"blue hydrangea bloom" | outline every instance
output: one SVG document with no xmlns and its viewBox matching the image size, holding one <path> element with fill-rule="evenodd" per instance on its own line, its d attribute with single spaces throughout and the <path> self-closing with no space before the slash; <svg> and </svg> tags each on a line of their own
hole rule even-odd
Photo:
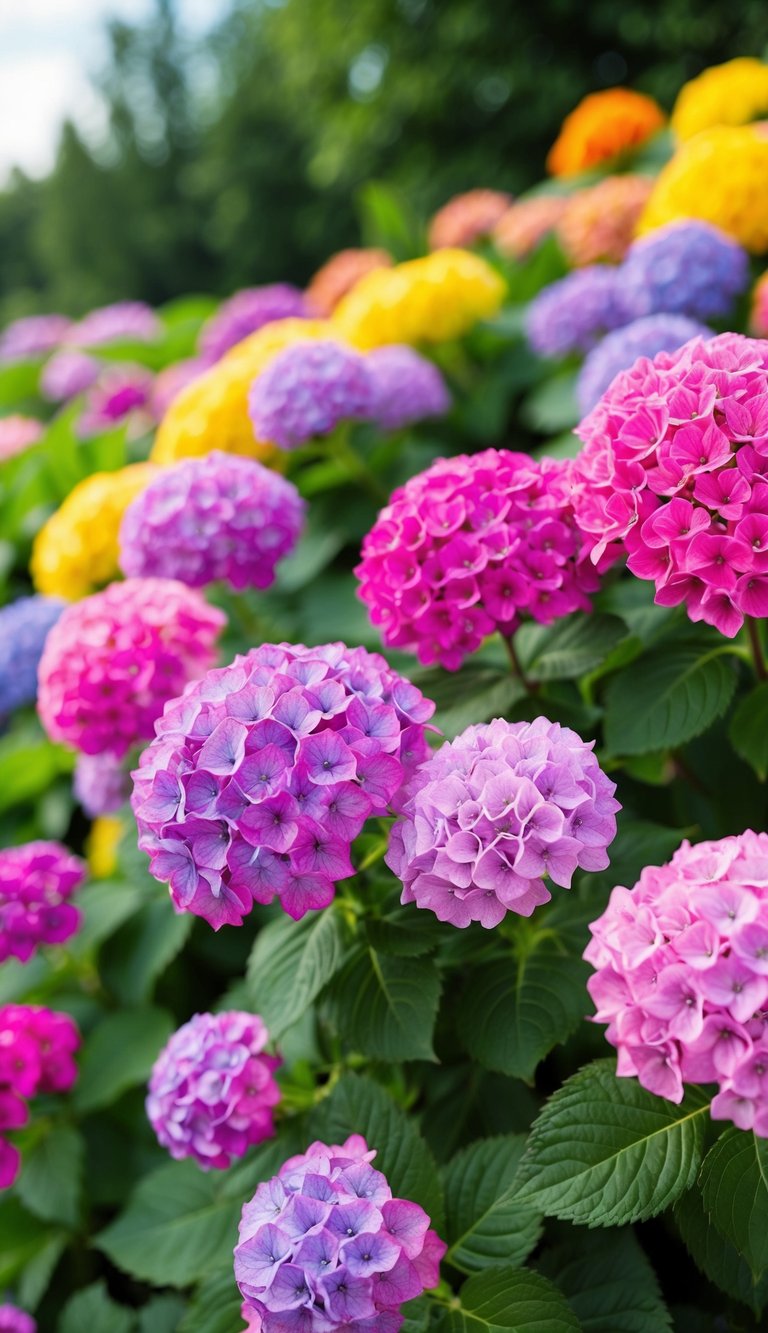
<svg viewBox="0 0 768 1333">
<path fill-rule="evenodd" d="M 620 269 L 622 287 L 625 299 L 636 317 L 662 312 L 676 313 L 702 320 L 719 319 L 729 315 L 738 296 L 746 290 L 750 279 L 748 254 L 739 244 L 708 223 L 692 220 L 673 223 L 635 241 Z"/>
<path fill-rule="evenodd" d="M 59 599 L 34 595 L 23 598 L 0 608 L 0 719 L 6 718 L 16 709 L 35 700 L 37 692 L 37 669 L 47 635 L 67 604 Z"/>
<path fill-rule="evenodd" d="M 607 389 L 617 374 L 629 368 L 641 357 L 651 358 L 663 351 L 673 351 L 694 337 L 708 338 L 714 335 L 710 328 L 683 315 L 661 313 L 646 316 L 608 334 L 588 355 L 579 374 L 576 391 L 580 410 L 583 416 L 590 411 Z"/>
<path fill-rule="evenodd" d="M 603 265 L 594 265 L 579 269 L 542 290 L 531 303 L 526 314 L 526 335 L 533 350 L 542 357 L 553 358 L 563 357 L 573 353 L 585 353 L 606 333 L 624 324 L 634 316 L 624 299 L 619 269 Z"/>
</svg>

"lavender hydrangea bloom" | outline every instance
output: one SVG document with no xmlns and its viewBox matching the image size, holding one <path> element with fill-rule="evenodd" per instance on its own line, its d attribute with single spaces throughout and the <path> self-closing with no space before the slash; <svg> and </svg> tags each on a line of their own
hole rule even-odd
<svg viewBox="0 0 768 1333">
<path fill-rule="evenodd" d="M 39 596 L 30 596 L 13 602 L 0 609 L 0 720 L 10 715 L 14 710 L 34 701 L 37 693 L 37 671 L 47 635 L 64 610 L 65 604 L 62 599 Z"/>
<path fill-rule="evenodd" d="M 3 1303 L 0 1307 L 0 1333 L 37 1333 L 37 1324 L 33 1317 L 15 1306 Z"/>
<path fill-rule="evenodd" d="M 121 340 L 152 341 L 158 338 L 162 330 L 162 326 L 155 312 L 142 301 L 122 301 L 92 310 L 76 324 L 69 329 L 66 340 L 69 344 L 79 347 L 91 347 Z"/>
<path fill-rule="evenodd" d="M 535 352 L 542 357 L 555 358 L 588 351 L 604 334 L 626 323 L 635 313 L 627 306 L 619 269 L 607 266 L 595 265 L 579 269 L 545 288 L 537 295 L 528 308 L 525 325 L 529 343 Z"/>
<path fill-rule="evenodd" d="M 123 518 L 120 534 L 120 564 L 125 575 L 171 577 L 196 588 L 221 579 L 237 590 L 248 587 L 265 588 L 273 583 L 278 562 L 293 550 L 302 530 L 306 506 L 293 484 L 256 461 L 240 456 L 214 451 L 204 457 L 186 460 L 164 471 L 130 504 Z"/>
<path fill-rule="evenodd" d="M 540 717 L 533 722 L 509 723 L 501 719 L 470 727 L 421 766 L 408 785 L 401 819 L 393 826 L 386 862 L 403 883 L 402 903 L 413 902 L 460 929 L 477 920 L 487 929 L 496 926 L 509 911 L 525 916 L 552 897 L 544 879 L 567 889 L 577 868 L 598 872 L 609 865 L 606 849 L 616 834 L 614 784 L 603 773 L 589 745 L 571 730 Z"/>
<path fill-rule="evenodd" d="M 249 397 L 249 412 L 258 439 L 270 441 L 287 450 L 299 447 L 312 438 L 329 434 L 343 420 L 370 418 L 374 404 L 374 390 L 366 359 L 355 351 L 331 340 L 296 343 L 274 357 L 252 385 Z"/>
<path fill-rule="evenodd" d="M 199 353 L 209 365 L 215 363 L 232 347 L 268 323 L 287 318 L 309 318 L 309 313 L 304 295 L 298 288 L 286 283 L 276 283 L 255 288 L 243 289 L 222 304 L 217 311 L 203 326 L 199 340 Z"/>
<path fill-rule="evenodd" d="M 676 313 L 700 320 L 718 319 L 729 315 L 736 299 L 747 288 L 750 278 L 749 259 L 746 250 L 709 223 L 691 220 L 671 224 L 637 240 L 632 245 L 620 270 L 620 280 L 628 307 L 638 316 L 660 312 Z"/>
<path fill-rule="evenodd" d="M 242 1157 L 249 1147 L 274 1136 L 273 1109 L 280 1100 L 280 1091 L 272 1075 L 281 1063 L 280 1058 L 263 1053 L 270 1036 L 260 1016 L 240 1011 L 227 1011 L 215 1014 L 197 1014 L 174 1033 L 158 1057 L 152 1071 L 146 1105 L 147 1115 L 159 1141 L 175 1159 L 193 1157 L 203 1169 L 227 1169 L 233 1158 Z"/>
<path fill-rule="evenodd" d="M 73 779 L 74 795 L 90 819 L 113 813 L 126 803 L 131 793 L 130 775 L 126 767 L 116 755 L 106 751 L 97 755 L 80 754 L 77 759 Z"/>
<path fill-rule="evenodd" d="M 270 903 L 277 894 L 282 909 L 295 919 L 331 903 L 336 882 L 354 874 L 349 851 L 369 815 L 386 813 L 405 781 L 428 752 L 424 728 L 435 707 L 417 688 L 396 674 L 380 655 L 337 643 L 316 647 L 265 644 L 211 672 L 168 705 L 156 725 L 156 738 L 143 752 L 134 779 L 133 807 L 139 830 L 139 847 L 149 854 L 152 874 L 168 884 L 176 908 L 203 916 L 215 928 L 240 923 L 255 903 Z"/>
<path fill-rule="evenodd" d="M 404 1321 L 399 1307 L 439 1282 L 439 1263 L 447 1247 L 430 1227 L 430 1218 L 418 1204 L 394 1197 L 385 1176 L 369 1164 L 376 1155 L 360 1135 L 351 1135 L 342 1146 L 314 1142 L 305 1154 L 288 1159 L 274 1178 L 262 1184 L 243 1209 L 234 1261 L 235 1278 L 246 1301 L 248 1318 L 260 1314 L 263 1333 L 327 1333 L 342 1327 L 360 1333 L 396 1333 Z"/>
<path fill-rule="evenodd" d="M 691 339 L 697 337 L 705 339 L 713 337 L 713 330 L 683 315 L 660 313 L 642 317 L 609 334 L 588 354 L 579 374 L 576 393 L 581 413 L 585 415 L 592 409 L 608 388 L 617 374 L 629 368 L 641 357 L 653 358 L 659 352 L 676 350 Z"/>
<path fill-rule="evenodd" d="M 443 377 L 435 365 L 406 345 L 390 345 L 376 349 L 368 354 L 366 362 L 373 383 L 373 398 L 372 417 L 385 430 L 396 430 L 426 417 L 443 415 L 451 407 L 451 398 Z"/>
<path fill-rule="evenodd" d="M 71 321 L 63 315 L 55 314 L 46 314 L 21 318 L 8 325 L 0 335 L 0 362 L 9 362 L 33 358 L 49 352 L 59 345 L 71 326 Z"/>
<path fill-rule="evenodd" d="M 62 348 L 52 356 L 46 364 L 41 375 L 40 386 L 43 396 L 54 402 L 67 401 L 88 389 L 98 377 L 103 367 L 97 359 L 77 349 Z"/>
</svg>

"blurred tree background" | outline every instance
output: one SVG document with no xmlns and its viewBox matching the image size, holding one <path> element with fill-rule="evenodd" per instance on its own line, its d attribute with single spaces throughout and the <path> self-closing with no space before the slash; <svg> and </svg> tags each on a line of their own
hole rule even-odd
<svg viewBox="0 0 768 1333">
<path fill-rule="evenodd" d="M 201 42 L 185 39 L 172 0 L 156 0 L 153 20 L 136 26 L 114 21 L 110 26 L 111 58 L 100 79 L 109 112 L 108 133 L 101 144 L 86 142 L 72 123 L 63 127 L 55 168 L 45 180 L 32 180 L 17 171 L 0 197 L 0 317 L 55 307 L 76 315 L 95 304 L 129 296 L 158 303 L 188 290 L 225 295 L 239 286 L 282 279 L 305 280 L 325 256 L 358 238 L 361 192 L 371 179 L 396 188 L 416 215 L 423 216 L 457 191 L 479 185 L 521 192 L 541 179 L 545 154 L 565 114 L 589 91 L 622 82 L 653 94 L 669 109 L 679 86 L 706 66 L 740 54 L 762 54 L 768 43 L 768 8 L 763 0 L 623 0 L 541 0 L 536 4 L 499 0 L 249 0 L 233 4 Z"/>
</svg>

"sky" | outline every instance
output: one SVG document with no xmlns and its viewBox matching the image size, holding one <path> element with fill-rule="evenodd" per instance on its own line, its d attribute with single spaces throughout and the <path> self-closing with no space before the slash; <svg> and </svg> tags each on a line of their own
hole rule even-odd
<svg viewBox="0 0 768 1333">
<path fill-rule="evenodd" d="M 139 21 L 151 11 L 151 0 L 0 0 L 0 185 L 17 165 L 33 176 L 45 175 L 53 163 L 60 126 L 66 117 L 74 118 L 84 129 L 97 134 L 104 118 L 100 99 L 91 86 L 89 76 L 99 70 L 106 53 L 105 22 L 110 16 Z M 226 10 L 225 0 L 179 0 L 179 10 L 187 26 L 200 30 Z"/>
</svg>

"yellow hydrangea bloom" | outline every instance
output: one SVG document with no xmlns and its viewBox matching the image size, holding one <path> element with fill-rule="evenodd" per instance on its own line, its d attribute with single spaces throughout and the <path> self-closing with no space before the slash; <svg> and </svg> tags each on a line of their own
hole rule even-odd
<svg viewBox="0 0 768 1333">
<path fill-rule="evenodd" d="M 113 816 L 101 816 L 94 820 L 86 842 L 86 856 L 90 872 L 93 877 L 99 879 L 109 878 L 117 870 L 117 849 L 125 829 L 121 818 Z"/>
<path fill-rule="evenodd" d="M 178 394 L 160 423 L 150 457 L 156 463 L 167 464 L 182 458 L 202 456 L 215 449 L 245 455 L 266 462 L 275 454 L 273 443 L 256 439 L 248 413 L 248 391 L 253 381 L 276 354 L 296 342 L 333 336 L 331 325 L 324 321 L 289 318 L 267 324 L 232 348 L 222 359 Z"/>
<path fill-rule="evenodd" d="M 768 65 L 755 58 L 744 56 L 707 69 L 699 76 L 685 84 L 678 95 L 671 117 L 671 128 L 679 140 L 687 140 L 699 132 L 717 126 L 741 126 L 760 118 L 768 112 Z"/>
<path fill-rule="evenodd" d="M 331 322 L 336 332 L 358 349 L 365 351 L 391 343 L 440 343 L 461 337 L 480 319 L 493 316 L 501 306 L 505 293 L 505 283 L 498 273 L 480 257 L 460 249 L 441 249 L 425 257 L 400 264 L 390 269 L 380 269 L 365 275 L 336 307 Z"/>
<path fill-rule="evenodd" d="M 721 229 L 751 251 L 760 254 L 768 249 L 768 140 L 750 127 L 729 127 L 721 126 L 702 132 L 683 144 L 660 174 L 638 226 L 638 234 L 645 234 L 678 219 L 691 218 L 707 221 Z"/>
<path fill-rule="evenodd" d="M 151 463 L 136 463 L 114 472 L 95 473 L 78 483 L 40 531 L 35 539 L 30 566 L 34 586 L 39 593 L 75 601 L 90 594 L 119 575 L 119 529 L 124 512 L 136 496 L 141 493 L 158 472 Z"/>
</svg>

